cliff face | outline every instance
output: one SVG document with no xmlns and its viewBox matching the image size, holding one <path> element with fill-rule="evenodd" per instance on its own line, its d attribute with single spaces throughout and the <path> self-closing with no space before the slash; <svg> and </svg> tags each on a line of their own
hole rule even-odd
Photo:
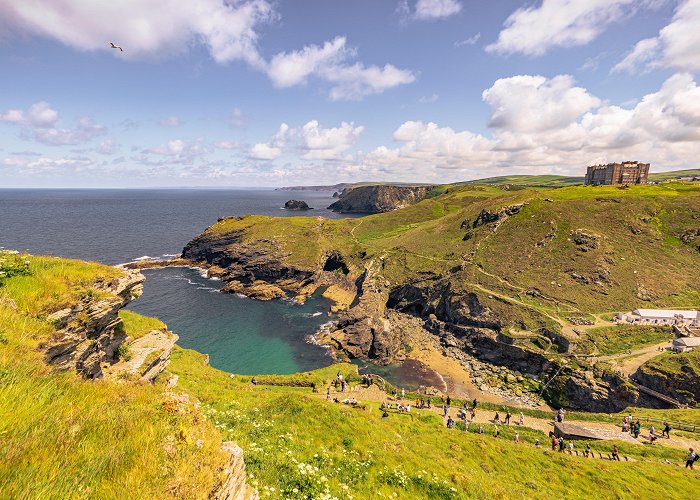
<svg viewBox="0 0 700 500">
<path fill-rule="evenodd" d="M 359 187 L 343 192 L 338 201 L 332 204 L 328 208 L 335 211 L 345 213 L 374 213 L 387 212 L 414 204 L 423 199 L 431 187 L 423 186 L 418 187 L 381 185 Z"/>
<path fill-rule="evenodd" d="M 86 378 L 100 378 L 104 376 L 123 377 L 151 381 L 168 365 L 170 353 L 178 337 L 170 332 L 155 330 L 137 339 L 130 339 L 119 326 L 122 320 L 118 316 L 118 311 L 142 293 L 144 276 L 137 270 L 125 270 L 123 275 L 108 282 L 98 283 L 84 293 L 77 304 L 50 314 L 47 319 L 56 327 L 56 333 L 40 347 L 44 350 L 46 361 L 58 370 L 74 370 Z M 119 349 L 129 352 L 129 359 L 119 359 Z"/>
</svg>

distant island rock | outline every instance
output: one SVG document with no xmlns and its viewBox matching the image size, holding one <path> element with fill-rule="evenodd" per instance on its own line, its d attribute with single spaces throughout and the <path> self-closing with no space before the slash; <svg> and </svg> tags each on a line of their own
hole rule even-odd
<svg viewBox="0 0 700 500">
<path fill-rule="evenodd" d="M 343 213 L 376 213 L 387 212 L 408 206 L 418 202 L 426 196 L 430 186 L 408 186 L 374 185 L 358 187 L 341 192 L 338 200 L 329 206 L 330 210 Z"/>
<path fill-rule="evenodd" d="M 296 210 L 300 211 L 305 210 L 310 210 L 314 208 L 308 206 L 306 202 L 299 200 L 290 200 L 285 203 L 284 208 L 288 210 Z"/>
</svg>

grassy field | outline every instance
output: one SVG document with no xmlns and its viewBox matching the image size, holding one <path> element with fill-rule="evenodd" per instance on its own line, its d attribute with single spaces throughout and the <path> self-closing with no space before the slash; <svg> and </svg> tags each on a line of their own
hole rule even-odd
<svg viewBox="0 0 700 500">
<path fill-rule="evenodd" d="M 53 373 L 45 366 L 37 345 L 55 331 L 45 319 L 47 313 L 73 304 L 96 283 L 116 276 L 121 272 L 114 268 L 70 260 L 18 255 L 0 254 L 6 274 L 0 282 L 0 498 L 125 498 L 204 497 L 217 481 L 216 474 L 226 457 L 219 451 L 221 436 L 212 423 L 206 420 L 194 403 L 175 401 L 161 390 L 150 386 L 103 381 L 87 382 L 72 373 Z M 128 335 L 139 336 L 146 326 L 164 326 L 159 321 L 123 312 L 124 328 Z M 25 270 L 18 274 L 8 270 L 27 263 Z"/>
<path fill-rule="evenodd" d="M 649 347 L 673 339 L 674 335 L 670 327 L 645 325 L 619 326 L 614 326 L 593 328 L 586 331 L 583 340 L 578 344 L 577 352 L 596 352 L 600 355 L 612 355 Z"/>
<path fill-rule="evenodd" d="M 583 498 L 593 494 L 605 485 L 606 493 L 613 497 L 662 495 L 681 498 L 697 479 L 680 468 L 660 464 L 666 459 L 679 464 L 683 457 L 683 450 L 617 443 L 622 454 L 637 460 L 634 464 L 585 459 L 547 451 L 549 438 L 541 432 L 519 427 L 521 444 L 513 443 L 515 427 L 501 427 L 501 437 L 492 437 L 493 428 L 488 425 L 484 435 L 477 434 L 474 425 L 467 434 L 460 423 L 457 429 L 445 429 L 438 415 L 427 410 L 412 410 L 411 414 L 390 413 L 389 418 L 382 418 L 376 402 L 367 403 L 364 410 L 326 401 L 323 396 L 314 396 L 309 388 L 252 385 L 250 377 L 233 377 L 204 365 L 200 353 L 177 348 L 168 372 L 178 374 L 183 389 L 196 395 L 202 402 L 208 416 L 215 421 L 225 438 L 237 441 L 245 451 L 250 480 L 260 489 L 262 496 L 302 498 L 326 494 L 347 498 L 375 498 L 396 496 L 403 498 L 510 498 L 514 497 L 549 498 L 556 496 Z M 338 365 L 306 376 L 329 383 L 335 376 Z M 608 455 L 613 443 L 593 443 L 594 451 Z M 355 367 L 341 364 L 340 369 L 348 376 Z M 277 377 L 278 384 L 285 377 L 290 381 L 299 378 L 294 375 Z M 535 439 L 540 439 L 542 448 L 534 447 Z"/>
</svg>

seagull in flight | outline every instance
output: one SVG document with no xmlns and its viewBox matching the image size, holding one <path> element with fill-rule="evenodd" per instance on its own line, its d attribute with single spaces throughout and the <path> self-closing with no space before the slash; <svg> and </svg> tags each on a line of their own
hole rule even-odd
<svg viewBox="0 0 700 500">
<path fill-rule="evenodd" d="M 110 47 L 114 49 L 118 49 L 123 52 L 123 48 L 117 45 L 112 42 L 110 42 Z"/>
</svg>

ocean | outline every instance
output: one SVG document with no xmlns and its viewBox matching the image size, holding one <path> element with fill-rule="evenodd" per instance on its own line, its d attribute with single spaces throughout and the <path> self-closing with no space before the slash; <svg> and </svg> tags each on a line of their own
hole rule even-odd
<svg viewBox="0 0 700 500">
<path fill-rule="evenodd" d="M 312 215 L 332 218 L 347 217 L 325 209 L 332 202 L 331 193 L 306 191 L 190 189 L 98 190 L 0 190 L 0 247 L 42 254 L 96 261 L 112 265 L 131 261 L 147 256 L 161 258 L 179 254 L 186 243 L 222 216 L 253 214 L 280 216 Z M 132 311 L 160 318 L 180 337 L 179 345 L 209 354 L 211 366 L 238 374 L 293 373 L 328 365 L 331 361 L 325 348 L 309 343 L 309 336 L 328 320 L 329 301 L 319 296 L 312 297 L 302 306 L 286 300 L 263 302 L 217 291 L 222 283 L 202 277 L 196 269 L 168 268 L 143 271 L 147 278 L 143 295 L 128 306 Z M 288 199 L 302 199 L 315 209 L 307 212 L 289 212 L 281 208 Z"/>
</svg>

